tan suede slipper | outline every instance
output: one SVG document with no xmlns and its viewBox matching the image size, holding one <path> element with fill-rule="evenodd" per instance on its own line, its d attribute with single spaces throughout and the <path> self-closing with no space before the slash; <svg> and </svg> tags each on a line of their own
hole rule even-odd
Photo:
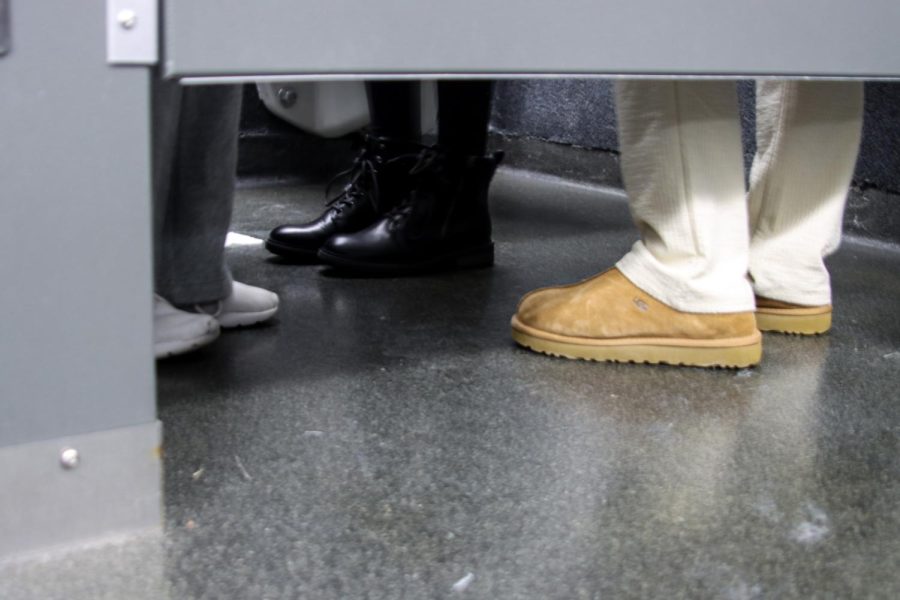
<svg viewBox="0 0 900 600">
<path fill-rule="evenodd" d="M 803 335 L 816 335 L 825 333 L 830 329 L 832 321 L 832 305 L 812 306 L 803 306 L 756 296 L 756 314 L 757 326 L 761 331 Z"/>
<path fill-rule="evenodd" d="M 678 311 L 658 301 L 634 285 L 618 269 L 614 268 L 576 284 L 534 290 L 522 299 L 512 320 L 512 337 L 518 344 L 535 351 L 566 358 L 621 362 L 660 363 L 691 366 L 741 368 L 759 364 L 762 352 L 761 337 L 752 312 L 719 314 L 689 313 Z"/>
</svg>

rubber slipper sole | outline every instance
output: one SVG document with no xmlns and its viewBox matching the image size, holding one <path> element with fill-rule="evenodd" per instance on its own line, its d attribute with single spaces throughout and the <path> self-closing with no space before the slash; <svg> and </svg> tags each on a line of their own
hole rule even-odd
<svg viewBox="0 0 900 600">
<path fill-rule="evenodd" d="M 716 368 L 730 368 L 734 369 L 750 367 L 758 364 L 762 356 L 761 334 L 757 331 L 753 335 L 740 338 L 705 340 L 658 338 L 630 338 L 608 339 L 577 338 L 542 332 L 521 323 L 513 316 L 512 327 L 512 337 L 517 344 L 537 352 L 564 358 L 608 362 L 661 364 Z"/>
</svg>

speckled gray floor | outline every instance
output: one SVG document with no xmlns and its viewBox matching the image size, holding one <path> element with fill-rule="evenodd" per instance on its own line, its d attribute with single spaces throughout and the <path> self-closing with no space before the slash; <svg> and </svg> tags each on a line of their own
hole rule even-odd
<svg viewBox="0 0 900 600">
<path fill-rule="evenodd" d="M 764 363 L 756 370 L 724 371 L 573 362 L 529 353 L 511 345 L 507 324 L 520 295 L 538 286 L 576 280 L 610 265 L 635 238 L 622 197 L 504 172 L 493 187 L 498 263 L 493 269 L 411 279 L 342 279 L 316 266 L 281 265 L 258 246 L 231 250 L 236 278 L 280 292 L 283 309 L 272 326 L 225 334 L 213 347 L 159 366 L 160 415 L 165 427 L 166 538 L 160 551 L 162 570 L 131 569 L 131 582 L 153 574 L 168 598 L 309 599 L 476 598 L 480 599 L 715 598 L 900 598 L 900 252 L 848 241 L 833 261 L 836 313 L 833 334 L 815 339 L 766 335 Z M 261 237 L 272 225 L 318 212 L 321 188 L 243 187 L 234 228 Z"/>
</svg>

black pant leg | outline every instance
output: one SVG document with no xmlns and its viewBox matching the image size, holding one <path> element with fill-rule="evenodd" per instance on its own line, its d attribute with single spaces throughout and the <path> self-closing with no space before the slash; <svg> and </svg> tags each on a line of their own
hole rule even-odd
<svg viewBox="0 0 900 600">
<path fill-rule="evenodd" d="M 442 81 L 438 83 L 438 144 L 450 152 L 465 155 L 482 155 L 486 152 L 488 128 L 491 112 L 491 104 L 493 89 L 493 80 L 472 80 L 470 81 Z"/>
<path fill-rule="evenodd" d="M 418 81 L 371 81 L 366 83 L 367 96 L 370 112 L 370 131 L 377 136 L 390 138 L 399 141 L 419 143 L 421 135 L 420 96 L 420 85 Z"/>
</svg>

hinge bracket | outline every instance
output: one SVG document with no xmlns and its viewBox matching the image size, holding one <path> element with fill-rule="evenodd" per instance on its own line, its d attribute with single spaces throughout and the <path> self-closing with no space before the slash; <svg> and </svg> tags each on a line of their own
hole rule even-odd
<svg viewBox="0 0 900 600">
<path fill-rule="evenodd" d="M 159 0 L 107 0 L 107 55 L 109 64 L 122 65 L 154 65 L 158 62 L 159 18 Z"/>
</svg>

